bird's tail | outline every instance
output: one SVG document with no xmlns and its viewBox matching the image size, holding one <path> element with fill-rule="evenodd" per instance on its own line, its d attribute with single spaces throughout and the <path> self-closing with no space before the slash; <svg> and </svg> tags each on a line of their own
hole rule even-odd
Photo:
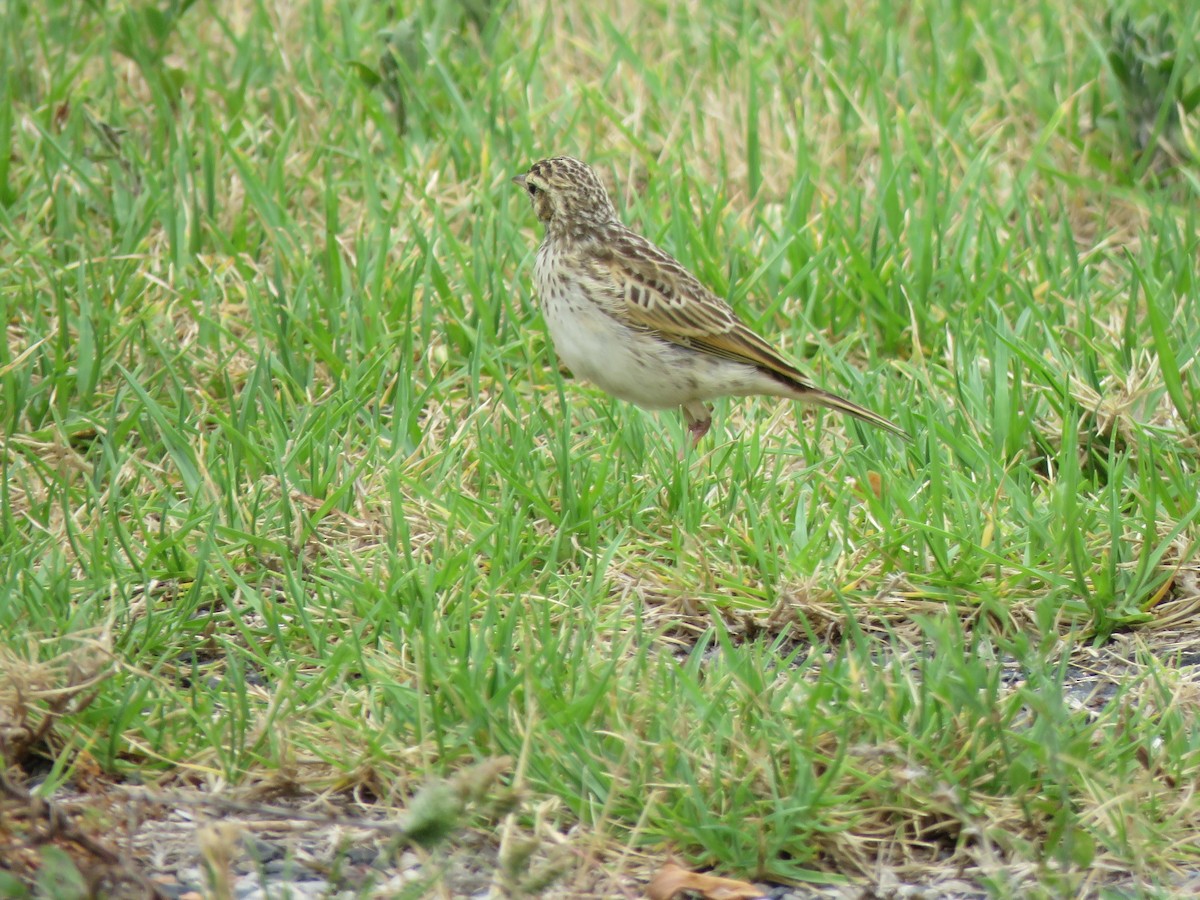
<svg viewBox="0 0 1200 900">
<path fill-rule="evenodd" d="M 911 435 L 892 421 L 836 394 L 814 387 L 798 392 L 798 399 L 831 409 L 846 413 L 860 420 L 876 426 L 908 441 L 912 440 Z"/>
</svg>

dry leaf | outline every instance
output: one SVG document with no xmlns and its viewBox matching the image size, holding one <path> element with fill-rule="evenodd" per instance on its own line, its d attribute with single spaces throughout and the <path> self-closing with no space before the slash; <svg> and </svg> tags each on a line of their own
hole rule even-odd
<svg viewBox="0 0 1200 900">
<path fill-rule="evenodd" d="M 882 479 L 880 474 L 874 471 L 869 471 L 867 476 L 869 488 L 874 495 L 878 498 L 882 498 Z"/>
<path fill-rule="evenodd" d="M 707 900 L 755 900 L 764 896 L 758 888 L 747 882 L 699 873 L 690 872 L 673 863 L 666 863 L 647 887 L 647 897 L 651 900 L 669 900 L 684 890 L 700 893 Z"/>
</svg>

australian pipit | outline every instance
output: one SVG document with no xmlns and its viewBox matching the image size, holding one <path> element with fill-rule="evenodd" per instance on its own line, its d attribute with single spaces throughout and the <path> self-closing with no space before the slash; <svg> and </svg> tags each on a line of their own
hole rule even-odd
<svg viewBox="0 0 1200 900">
<path fill-rule="evenodd" d="M 511 179 L 526 191 L 546 233 L 536 256 L 534 279 L 547 326 L 558 355 L 576 375 L 590 380 L 609 393 L 647 409 L 681 407 L 695 444 L 711 427 L 711 410 L 704 401 L 723 396 L 773 395 L 836 409 L 901 436 L 908 437 L 898 425 L 842 397 L 817 387 L 765 340 L 742 323 L 728 304 L 705 287 L 673 257 L 620 223 L 604 187 L 590 166 L 573 158 L 559 157 L 537 161 L 528 172 Z"/>
</svg>

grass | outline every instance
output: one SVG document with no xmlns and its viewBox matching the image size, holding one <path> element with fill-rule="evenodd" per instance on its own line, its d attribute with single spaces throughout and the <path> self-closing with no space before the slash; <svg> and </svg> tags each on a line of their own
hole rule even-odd
<svg viewBox="0 0 1200 900">
<path fill-rule="evenodd" d="M 984 5 L 824 4 L 412 4 L 398 20 L 385 3 L 0 6 L 0 469 L 0 611 L 7 719 L 38 739 L 4 738 L 8 763 L 43 759 L 47 795 L 94 764 L 106 779 L 238 793 L 264 784 L 369 797 L 400 808 L 423 781 L 509 756 L 515 812 L 470 818 L 469 827 L 576 847 L 576 896 L 585 869 L 652 865 L 669 854 L 740 877 L 804 880 L 969 877 L 998 896 L 1095 896 L 1112 885 L 1160 896 L 1200 866 L 1195 624 L 1200 608 L 1197 483 L 1200 190 L 1188 117 L 1152 109 L 1177 144 L 1156 159 L 1144 92 L 1133 109 L 1096 18 L 1069 0 Z M 899 421 L 916 439 L 910 447 L 836 416 L 766 399 L 720 403 L 713 435 L 683 460 L 679 417 L 645 413 L 560 376 L 530 289 L 537 224 L 508 177 L 559 151 L 594 162 L 626 220 L 669 249 L 829 386 Z M 1200 19 L 1181 5 L 1172 18 L 1177 59 L 1195 66 Z M 84 670 L 96 679 L 73 705 L 52 700 Z M 1072 691 L 1084 671 L 1097 693 Z M 1151 4 L 1121 7 L 1135 23 Z"/>
</svg>

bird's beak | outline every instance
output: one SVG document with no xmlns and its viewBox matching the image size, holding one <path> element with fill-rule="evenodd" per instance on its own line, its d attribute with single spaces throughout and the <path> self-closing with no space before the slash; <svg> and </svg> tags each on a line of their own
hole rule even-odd
<svg viewBox="0 0 1200 900">
<path fill-rule="evenodd" d="M 526 180 L 526 175 L 522 174 L 511 177 L 511 182 L 522 188 L 526 187 L 525 186 Z"/>
</svg>

